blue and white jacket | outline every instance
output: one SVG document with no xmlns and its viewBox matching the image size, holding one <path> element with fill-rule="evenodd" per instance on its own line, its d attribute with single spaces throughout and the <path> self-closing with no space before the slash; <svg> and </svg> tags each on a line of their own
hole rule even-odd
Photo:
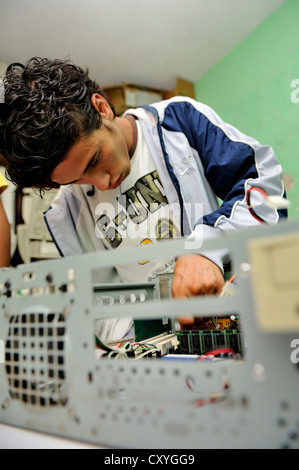
<svg viewBox="0 0 299 470">
<path fill-rule="evenodd" d="M 125 114 L 132 114 L 137 117 L 149 147 L 168 200 L 170 204 L 176 204 L 180 209 L 181 233 L 186 237 L 198 238 L 217 237 L 224 231 L 243 229 L 260 223 L 249 212 L 246 202 L 246 191 L 252 187 L 263 189 L 268 195 L 283 196 L 282 168 L 270 146 L 260 144 L 257 140 L 245 135 L 234 127 L 226 123 L 208 106 L 186 97 L 177 97 L 135 109 L 128 110 Z M 58 249 L 62 256 L 68 256 L 103 249 L 102 241 L 95 236 L 94 223 L 90 213 L 88 192 L 91 188 L 85 185 L 69 185 L 60 188 L 58 194 L 50 208 L 45 214 L 45 220 Z M 265 206 L 263 210 L 263 220 L 269 224 L 276 224 L 280 217 L 287 217 L 286 211 L 281 211 Z M 202 204 L 203 211 L 197 220 L 192 213 L 195 204 Z M 210 258 L 222 268 L 222 258 L 216 254 Z"/>
</svg>

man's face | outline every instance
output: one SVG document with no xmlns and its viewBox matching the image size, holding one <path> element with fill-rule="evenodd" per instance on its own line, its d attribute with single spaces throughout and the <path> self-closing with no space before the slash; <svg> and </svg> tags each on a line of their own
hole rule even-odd
<svg viewBox="0 0 299 470">
<path fill-rule="evenodd" d="M 100 129 L 96 130 L 88 137 L 83 137 L 71 148 L 62 162 L 56 167 L 51 175 L 52 181 L 62 185 L 73 183 L 74 184 L 88 184 L 93 185 L 102 191 L 117 188 L 130 172 L 130 159 L 124 135 L 114 121 L 104 118 L 103 117 Z"/>
</svg>

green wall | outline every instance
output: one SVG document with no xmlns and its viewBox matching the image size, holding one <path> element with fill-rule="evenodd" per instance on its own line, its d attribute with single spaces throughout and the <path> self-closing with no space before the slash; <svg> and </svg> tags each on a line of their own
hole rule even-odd
<svg viewBox="0 0 299 470">
<path fill-rule="evenodd" d="M 283 167 L 288 198 L 291 202 L 289 213 L 290 217 L 299 217 L 299 33 L 299 0 L 287 0 L 284 4 L 255 29 L 252 33 L 195 83 L 195 98 L 209 105 L 226 121 L 235 126 L 243 132 L 254 137 L 262 143 L 271 145 Z"/>
</svg>

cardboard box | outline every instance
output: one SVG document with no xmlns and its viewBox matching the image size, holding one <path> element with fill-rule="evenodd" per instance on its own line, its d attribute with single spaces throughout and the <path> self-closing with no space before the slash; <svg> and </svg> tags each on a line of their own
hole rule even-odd
<svg viewBox="0 0 299 470">
<path fill-rule="evenodd" d="M 165 93 L 165 99 L 168 99 L 175 96 L 184 96 L 192 98 L 194 98 L 194 84 L 191 82 L 179 77 L 177 77 L 176 82 L 176 86 L 173 90 L 168 92 L 169 93 Z"/>
<path fill-rule="evenodd" d="M 186 96 L 194 98 L 194 90 L 193 83 L 178 77 L 175 89 L 171 90 L 156 89 L 126 82 L 119 84 L 103 87 L 103 90 L 114 107 L 115 111 L 118 116 L 122 115 L 127 109 L 150 104 L 175 96 Z"/>
<path fill-rule="evenodd" d="M 162 100 L 164 96 L 164 92 L 160 90 L 142 86 L 130 83 L 124 82 L 125 83 L 103 87 L 103 90 L 106 94 L 108 98 L 113 105 L 118 116 L 124 113 L 127 109 L 149 104 Z"/>
</svg>

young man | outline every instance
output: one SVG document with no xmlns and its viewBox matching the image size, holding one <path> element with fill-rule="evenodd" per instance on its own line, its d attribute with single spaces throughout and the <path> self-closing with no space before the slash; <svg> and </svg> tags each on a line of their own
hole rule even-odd
<svg viewBox="0 0 299 470">
<path fill-rule="evenodd" d="M 4 208 L 1 199 L 1 193 L 7 188 L 8 184 L 4 177 L 0 173 L 0 267 L 10 267 L 10 227 L 8 219 Z"/>
<path fill-rule="evenodd" d="M 260 223 L 251 216 L 246 205 L 246 191 L 255 186 L 272 195 L 283 195 L 282 169 L 271 148 L 263 145 L 227 124 L 209 107 L 188 98 L 178 97 L 149 106 L 127 111 L 122 117 L 115 116 L 114 109 L 100 87 L 79 67 L 66 61 L 33 58 L 25 65 L 13 64 L 9 67 L 4 78 L 5 89 L 0 122 L 0 148 L 7 161 L 7 170 L 12 181 L 18 186 L 33 186 L 44 190 L 55 182 L 62 186 L 46 217 L 46 221 L 60 252 L 63 256 L 103 249 L 121 249 L 127 246 L 135 246 L 170 237 L 190 237 L 200 242 L 204 239 L 218 236 L 225 231 L 242 229 Z M 223 272 L 225 259 L 222 253 L 202 253 L 182 256 L 177 259 L 159 260 L 128 266 L 116 267 L 122 281 L 146 280 L 157 273 L 173 271 L 173 297 L 186 297 L 195 295 L 220 293 L 224 283 Z M 267 223 L 275 224 L 284 214 L 265 206 L 262 219 Z"/>
</svg>

